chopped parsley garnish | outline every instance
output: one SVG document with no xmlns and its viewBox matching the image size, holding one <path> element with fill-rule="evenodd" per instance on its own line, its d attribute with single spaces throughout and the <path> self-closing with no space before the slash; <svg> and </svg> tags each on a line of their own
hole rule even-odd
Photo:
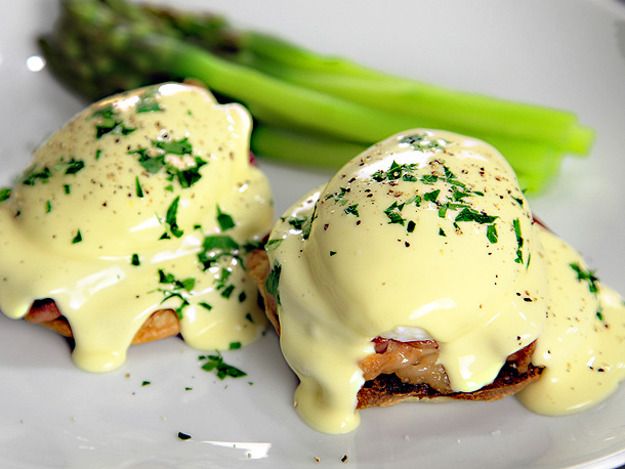
<svg viewBox="0 0 625 469">
<path fill-rule="evenodd" d="M 344 209 L 345 214 L 349 214 L 359 217 L 358 206 L 358 204 L 352 204 Z"/>
<path fill-rule="evenodd" d="M 238 341 L 236 342 L 231 342 L 229 345 L 229 350 L 236 350 L 240 349 L 242 345 L 240 341 L 239 343 Z"/>
<path fill-rule="evenodd" d="M 337 252 L 335 251 L 330 250 L 329 253 L 329 254 L 331 257 L 337 254 Z"/>
<path fill-rule="evenodd" d="M 231 284 L 226 286 L 221 290 L 221 296 L 227 299 L 229 299 L 231 296 L 235 288 L 235 286 Z"/>
<path fill-rule="evenodd" d="M 523 264 L 523 258 L 522 249 L 524 241 L 522 235 L 521 231 L 520 222 L 518 218 L 513 220 L 513 226 L 517 243 L 517 248 L 515 262 Z"/>
<path fill-rule="evenodd" d="M 98 160 L 99 160 L 102 154 L 102 150 L 101 149 L 97 149 L 95 153 L 95 159 Z"/>
<path fill-rule="evenodd" d="M 131 257 L 131 265 L 136 266 L 140 266 L 140 259 L 138 254 L 134 253 Z"/>
<path fill-rule="evenodd" d="M 604 321 L 604 317 L 602 311 L 600 310 L 599 309 L 596 313 L 597 320 L 598 318 L 600 321 Z"/>
<path fill-rule="evenodd" d="M 218 266 L 220 259 L 236 259 L 243 263 L 240 254 L 240 246 L 234 239 L 226 235 L 207 235 L 204 239 L 201 251 L 197 254 L 197 258 L 203 270 L 207 270 L 214 266 Z M 232 273 L 228 268 L 222 267 L 219 273 L 219 277 L 215 278 L 215 286 L 223 298 L 230 298 L 235 288 L 232 284 L 228 285 L 228 281 Z"/>
<path fill-rule="evenodd" d="M 178 279 L 171 273 L 166 273 L 163 269 L 158 269 L 159 283 L 164 285 L 168 285 L 168 288 L 161 288 L 157 289 L 164 294 L 164 298 L 161 300 L 161 304 L 173 298 L 176 298 L 180 300 L 180 304 L 174 310 L 178 318 L 182 319 L 184 310 L 189 304 L 187 298 L 187 294 L 191 292 L 194 287 L 196 282 L 195 278 L 191 277 L 183 279 Z"/>
<path fill-rule="evenodd" d="M 46 202 L 45 209 L 46 213 L 50 213 L 52 210 L 52 204 L 50 200 L 47 200 Z"/>
<path fill-rule="evenodd" d="M 279 284 L 281 272 L 281 263 L 276 262 L 273 267 L 268 276 L 265 283 L 265 287 L 268 293 L 274 297 L 276 301 L 279 306 L 281 304 L 279 292 Z"/>
<path fill-rule="evenodd" d="M 440 138 L 436 139 L 431 138 L 425 134 L 416 134 L 414 135 L 406 136 L 400 139 L 399 142 L 401 144 L 406 144 L 410 145 L 414 149 L 420 151 L 442 151 L 449 142 L 445 140 Z"/>
<path fill-rule="evenodd" d="M 235 223 L 231 215 L 221 211 L 220 207 L 217 205 L 217 221 L 219 225 L 222 232 L 226 231 L 234 227 Z"/>
<path fill-rule="evenodd" d="M 210 311 L 214 308 L 209 303 L 205 302 L 199 302 L 198 305 L 202 307 L 208 311 Z"/>
<path fill-rule="evenodd" d="M 443 229 L 441 228 L 439 228 L 439 233 L 438 231 L 439 236 L 446 237 L 446 235 Z"/>
<path fill-rule="evenodd" d="M 191 144 L 186 137 L 182 139 L 170 141 L 157 140 L 153 140 L 151 149 L 143 147 L 128 151 L 129 155 L 138 155 L 138 161 L 145 170 L 154 175 L 164 169 L 167 174 L 168 181 L 172 181 L 177 180 L 182 188 L 189 188 L 201 178 L 200 168 L 208 163 L 199 156 L 192 156 L 193 149 Z M 180 156 L 185 156 L 184 160 L 180 159 L 180 164 L 175 164 L 166 158 L 168 154 Z"/>
<path fill-rule="evenodd" d="M 407 225 L 407 232 L 410 233 L 414 232 L 415 226 L 416 228 L 416 224 L 414 221 L 410 220 Z"/>
<path fill-rule="evenodd" d="M 267 242 L 265 248 L 268 251 L 275 249 L 283 242 L 283 239 L 281 238 L 277 238 L 279 239 L 272 239 Z"/>
<path fill-rule="evenodd" d="M 404 226 L 405 220 L 400 213 L 404 206 L 404 204 L 398 204 L 395 200 L 391 205 L 384 210 L 385 215 L 390 219 L 389 224 L 396 224 L 394 223 L 400 224 Z"/>
<path fill-rule="evenodd" d="M 0 188 L 0 202 L 3 202 L 11 197 L 12 189 L 7 187 L 3 188 Z"/>
<path fill-rule="evenodd" d="M 577 280 L 581 282 L 587 282 L 589 291 L 590 293 L 597 294 L 599 290 L 597 283 L 599 280 L 597 276 L 595 275 L 595 271 L 591 270 L 584 270 L 579 264 L 574 262 L 569 264 L 570 268 L 574 270 L 577 275 Z"/>
<path fill-rule="evenodd" d="M 77 173 L 84 168 L 85 164 L 83 160 L 77 160 L 73 158 L 67 163 L 67 169 L 66 167 L 65 173 L 66 175 L 75 174 Z"/>
<path fill-rule="evenodd" d="M 64 191 L 64 193 L 68 195 L 71 194 L 71 185 L 67 184 L 65 184 L 63 185 Z"/>
<path fill-rule="evenodd" d="M 137 129 L 128 126 L 123 122 L 111 104 L 96 111 L 92 114 L 92 118 L 97 118 L 98 122 L 96 125 L 96 138 L 99 139 L 110 133 L 115 134 L 127 135 L 135 131 Z"/>
<path fill-rule="evenodd" d="M 247 296 L 245 292 L 243 290 L 238 296 L 238 300 L 241 304 L 242 303 L 247 299 Z"/>
<path fill-rule="evenodd" d="M 135 181 L 135 185 L 136 193 L 137 197 L 142 198 L 144 197 L 144 193 L 138 176 L 136 176 Z"/>
<path fill-rule="evenodd" d="M 425 184 L 433 184 L 439 180 L 438 176 L 434 175 L 424 175 L 421 179 L 421 181 Z"/>
<path fill-rule="evenodd" d="M 497 231 L 496 226 L 495 224 L 491 224 L 487 226 L 487 238 L 490 242 L 494 244 L 498 242 L 498 235 Z"/>
<path fill-rule="evenodd" d="M 30 186 L 33 186 L 39 181 L 46 184 L 52 175 L 51 170 L 47 167 L 42 168 L 44 169 L 39 170 L 31 169 L 27 171 L 22 179 L 22 184 Z"/>
<path fill-rule="evenodd" d="M 402 178 L 402 180 L 412 182 L 416 181 L 418 179 L 411 173 L 417 169 L 417 165 L 413 164 L 399 164 L 395 161 L 392 161 L 391 165 L 387 171 L 378 170 L 372 175 L 372 179 L 378 182 L 395 180 Z"/>
<path fill-rule="evenodd" d="M 187 137 L 182 138 L 184 139 L 168 141 L 160 140 L 155 140 L 151 143 L 156 147 L 168 154 L 181 155 L 188 155 L 192 154 L 193 150 L 192 144 L 189 142 Z"/>
<path fill-rule="evenodd" d="M 251 323 L 254 323 L 253 317 L 252 317 L 251 313 L 248 312 L 247 314 L 246 312 L 245 319 Z"/>
<path fill-rule="evenodd" d="M 216 354 L 199 356 L 198 359 L 206 362 L 201 366 L 204 371 L 215 373 L 218 379 L 222 380 L 228 377 L 235 378 L 246 376 L 247 374 L 243 371 L 235 367 L 224 362 L 222 355 L 217 351 Z"/>
<path fill-rule="evenodd" d="M 166 214 L 165 222 L 169 228 L 169 233 L 164 233 L 161 237 L 161 239 L 168 239 L 170 234 L 179 239 L 185 232 L 179 228 L 177 221 L 177 214 L 180 196 L 177 196 L 172 202 L 168 208 Z"/>
<path fill-rule="evenodd" d="M 302 228 L 304 224 L 308 219 L 308 217 L 292 216 L 286 219 L 287 223 L 297 230 L 302 230 Z"/>
<path fill-rule="evenodd" d="M 439 194 L 440 194 L 440 190 L 438 189 L 424 194 L 423 196 L 424 200 L 432 202 L 436 202 L 436 200 Z"/>
<path fill-rule="evenodd" d="M 461 211 L 455 218 L 455 223 L 462 222 L 476 222 L 480 224 L 488 224 L 493 222 L 499 217 L 495 216 L 491 216 L 477 211 L 473 209 L 468 207 L 464 207 Z"/>
<path fill-rule="evenodd" d="M 193 437 L 190 435 L 182 432 L 178 432 L 178 435 L 177 435 L 179 439 L 184 441 L 187 440 L 191 439 Z"/>
<path fill-rule="evenodd" d="M 141 384 L 142 388 L 143 387 L 151 385 L 151 382 L 146 380 L 144 380 Z"/>
<path fill-rule="evenodd" d="M 163 111 L 159 103 L 156 98 L 157 92 L 153 90 L 149 90 L 142 94 L 139 98 L 139 100 L 136 105 L 136 113 L 158 112 Z"/>
<path fill-rule="evenodd" d="M 76 244 L 82 242 L 83 239 L 82 236 L 80 229 L 78 229 L 76 234 L 72 240 L 72 244 Z"/>
</svg>

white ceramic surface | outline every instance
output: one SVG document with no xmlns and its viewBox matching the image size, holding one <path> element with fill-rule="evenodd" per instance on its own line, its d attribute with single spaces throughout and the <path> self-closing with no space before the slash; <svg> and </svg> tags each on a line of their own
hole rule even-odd
<svg viewBox="0 0 625 469">
<path fill-rule="evenodd" d="M 332 436 L 315 433 L 299 420 L 290 405 L 295 382 L 281 356 L 275 335 L 271 332 L 247 349 L 226 354 L 226 360 L 249 372 L 248 378 L 223 382 L 200 370 L 196 352 L 177 339 L 132 348 L 123 369 L 103 376 L 81 372 L 72 365 L 66 343 L 48 331 L 0 317 L 0 468 L 62 467 L 87 468 L 357 467 L 362 468 L 421 467 L 614 467 L 625 462 L 625 385 L 607 402 L 583 414 L 559 418 L 546 418 L 529 413 L 514 398 L 494 403 L 416 404 L 364 411 L 360 429 L 348 435 Z M 536 214 L 584 253 L 604 281 L 625 293 L 625 4 L 616 0 L 551 0 L 408 1 L 325 0 L 315 2 L 272 0 L 251 3 L 240 0 L 194 0 L 188 6 L 223 12 L 239 24 L 279 33 L 318 50 L 340 54 L 386 70 L 453 87 L 571 109 L 597 130 L 597 141 L 590 159 L 569 159 L 559 178 L 543 196 L 532 200 Z M 81 107 L 81 102 L 56 83 L 45 70 L 37 70 L 35 34 L 49 28 L 56 11 L 56 1 L 0 2 L 0 185 L 5 185 L 29 160 L 32 149 Z M 278 210 L 328 176 L 262 163 L 274 185 Z M 193 436 L 188 442 L 177 439 L 179 430 Z"/>
</svg>

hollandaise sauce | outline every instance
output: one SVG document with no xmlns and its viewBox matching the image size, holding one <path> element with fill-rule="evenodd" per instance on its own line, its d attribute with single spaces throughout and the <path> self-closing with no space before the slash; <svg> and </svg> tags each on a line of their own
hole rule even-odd
<svg viewBox="0 0 625 469">
<path fill-rule="evenodd" d="M 199 349 L 226 349 L 233 343 L 247 344 L 255 339 L 266 323 L 258 307 L 256 290 L 244 267 L 245 249 L 258 243 L 271 228 L 272 204 L 267 178 L 250 163 L 248 146 L 251 120 L 246 110 L 237 104 L 219 105 L 208 91 L 197 87 L 172 83 L 140 89 L 99 101 L 76 116 L 35 151 L 33 164 L 17 179 L 0 204 L 0 310 L 13 319 L 26 316 L 34 300 L 51 298 L 70 324 L 75 339 L 74 362 L 85 370 L 99 372 L 115 369 L 123 363 L 132 338 L 151 314 L 160 309 L 175 310 L 185 342 Z"/>
<path fill-rule="evenodd" d="M 295 393 L 295 407 L 304 420 L 317 430 L 332 433 L 348 432 L 358 426 L 357 393 L 365 381 L 358 362 L 374 351 L 371 340 L 377 336 L 406 341 L 434 339 L 439 343 L 439 363 L 444 366 L 453 391 L 472 392 L 492 383 L 509 355 L 538 339 L 534 364 L 547 367 L 543 377 L 523 394 L 522 400 L 529 408 L 544 413 L 562 414 L 593 404 L 609 394 L 622 377 L 625 354 L 625 309 L 619 296 L 602 286 L 574 250 L 536 223 L 511 167 L 495 149 L 483 142 L 447 132 L 416 130 L 398 134 L 372 147 L 344 166 L 325 186 L 306 195 L 285 213 L 271 234 L 267 248 L 272 268 L 266 286 L 277 301 L 283 354 L 301 381 Z"/>
</svg>

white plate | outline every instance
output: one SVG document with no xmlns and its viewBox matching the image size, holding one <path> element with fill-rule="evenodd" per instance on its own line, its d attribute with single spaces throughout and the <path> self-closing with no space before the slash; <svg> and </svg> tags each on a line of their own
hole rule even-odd
<svg viewBox="0 0 625 469">
<path fill-rule="evenodd" d="M 347 454 L 347 465 L 359 467 L 564 467 L 578 466 L 613 467 L 625 462 L 625 386 L 603 404 L 583 414 L 559 418 L 540 417 L 527 411 L 513 398 L 494 403 L 416 404 L 364 411 L 360 429 L 350 435 L 332 436 L 315 433 L 300 421 L 290 406 L 295 380 L 282 358 L 273 332 L 245 350 L 228 353 L 226 359 L 250 373 L 246 379 L 221 381 L 199 369 L 196 352 L 177 339 L 131 348 L 127 364 L 119 371 L 103 375 L 84 374 L 72 365 L 66 342 L 48 331 L 1 317 L 0 324 L 0 467 L 114 467 L 137 468 L 192 467 L 314 467 L 314 457 L 321 458 L 320 467 L 346 467 L 339 460 Z M 579 248 L 598 270 L 602 280 L 625 293 L 625 188 L 625 6 L 615 1 L 554 0 L 443 2 L 435 0 L 382 2 L 348 1 L 293 2 L 284 0 L 258 2 L 197 0 L 190 5 L 225 12 L 240 24 L 280 33 L 318 50 L 340 54 L 386 70 L 458 88 L 572 109 L 597 130 L 597 141 L 590 159 L 569 159 L 556 183 L 533 203 L 536 212 L 559 233 Z M 54 1 L 1 2 L 0 57 L 1 184 L 6 184 L 28 161 L 35 145 L 81 107 L 80 103 L 43 71 L 30 71 L 27 64 L 36 69 L 34 35 L 49 27 L 56 10 Z M 278 210 L 283 210 L 292 199 L 327 176 L 263 164 L 274 185 Z M 179 430 L 193 436 L 188 442 L 177 439 Z"/>
</svg>

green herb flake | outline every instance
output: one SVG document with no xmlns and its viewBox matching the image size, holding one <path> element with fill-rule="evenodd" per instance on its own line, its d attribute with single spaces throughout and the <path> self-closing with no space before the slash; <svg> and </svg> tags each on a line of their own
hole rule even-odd
<svg viewBox="0 0 625 469">
<path fill-rule="evenodd" d="M 438 236 L 446 237 L 446 234 L 442 228 L 439 228 L 438 234 L 440 235 Z"/>
<path fill-rule="evenodd" d="M 136 193 L 137 197 L 142 198 L 144 197 L 144 193 L 138 176 L 136 176 L 135 181 L 135 185 Z"/>
<path fill-rule="evenodd" d="M 233 285 L 229 285 L 227 286 L 221 290 L 221 296 L 227 299 L 229 299 L 231 296 L 235 288 L 235 286 Z"/>
<path fill-rule="evenodd" d="M 349 215 L 353 215 L 357 217 L 359 217 L 358 204 L 354 204 L 349 206 L 344 209 L 344 213 Z"/>
<path fill-rule="evenodd" d="M 414 221 L 410 220 L 407 225 L 407 232 L 410 233 L 414 232 L 415 226 L 416 228 L 416 224 Z"/>
<path fill-rule="evenodd" d="M 267 251 L 271 251 L 277 248 L 283 241 L 282 237 L 278 239 L 272 239 L 267 242 L 265 248 Z"/>
<path fill-rule="evenodd" d="M 293 216 L 286 218 L 287 223 L 292 226 L 295 230 L 301 230 L 308 219 L 307 217 Z"/>
<path fill-rule="evenodd" d="M 158 94 L 155 90 L 149 90 L 144 93 L 140 96 L 135 108 L 137 113 L 158 112 L 162 112 L 163 110 L 156 98 Z"/>
<path fill-rule="evenodd" d="M 524 241 L 522 236 L 520 224 L 520 220 L 517 218 L 513 220 L 513 226 L 517 243 L 516 257 L 514 261 L 521 264 L 523 263 L 523 256 L 522 249 Z"/>
<path fill-rule="evenodd" d="M 77 230 L 77 232 L 75 236 L 74 236 L 72 240 L 72 244 L 76 244 L 82 242 L 83 240 L 82 235 L 80 230 Z"/>
<path fill-rule="evenodd" d="M 496 226 L 495 224 L 491 224 L 487 226 L 487 238 L 492 244 L 496 244 L 498 241 L 498 235 L 497 231 Z"/>
<path fill-rule="evenodd" d="M 143 387 L 151 385 L 151 382 L 146 380 L 144 380 L 143 382 L 142 380 L 141 386 Z"/>
<path fill-rule="evenodd" d="M 217 351 L 216 354 L 200 356 L 200 359 L 205 361 L 201 368 L 205 371 L 215 373 L 218 379 L 222 380 L 229 377 L 234 378 L 242 377 L 247 375 L 245 372 L 235 367 L 224 362 L 222 355 Z"/>
<path fill-rule="evenodd" d="M 73 158 L 67 163 L 67 167 L 65 171 L 65 175 L 69 175 L 78 173 L 81 170 L 85 167 L 85 164 L 83 160 L 77 160 Z"/>
<path fill-rule="evenodd" d="M 193 148 L 187 137 L 177 140 L 168 141 L 156 140 L 152 141 L 152 145 L 162 150 L 167 154 L 182 155 L 189 155 L 193 153 Z"/>
<path fill-rule="evenodd" d="M 246 312 L 245 319 L 251 323 L 254 323 L 254 321 L 251 313 L 248 312 L 247 314 Z"/>
<path fill-rule="evenodd" d="M 202 307 L 208 311 L 210 311 L 214 308 L 209 303 L 205 302 L 199 302 L 198 305 Z"/>
<path fill-rule="evenodd" d="M 440 194 L 440 190 L 438 189 L 424 194 L 423 199 L 424 197 L 424 200 L 432 202 L 436 202 L 436 200 L 439 194 Z"/>
<path fill-rule="evenodd" d="M 598 310 L 597 312 L 596 310 L 596 316 L 600 321 L 604 321 L 604 318 L 602 310 Z"/>
<path fill-rule="evenodd" d="M 128 126 L 122 121 L 117 112 L 111 104 L 96 111 L 92 114 L 92 118 L 98 119 L 98 123 L 95 125 L 96 133 L 96 138 L 99 139 L 108 134 L 127 135 L 135 131 L 137 129 Z"/>
<path fill-rule="evenodd" d="M 64 193 L 67 195 L 71 194 L 71 185 L 67 184 L 65 184 L 63 185 L 64 191 Z"/>
<path fill-rule="evenodd" d="M 177 214 L 180 196 L 177 196 L 172 202 L 168 208 L 166 214 L 165 221 L 169 228 L 169 231 L 174 237 L 179 238 L 184 234 L 184 231 L 179 228 L 177 221 Z"/>
<path fill-rule="evenodd" d="M 102 151 L 101 149 L 97 149 L 95 153 L 95 160 L 99 160 L 100 159 L 102 155 Z"/>
<path fill-rule="evenodd" d="M 425 175 L 421 177 L 421 182 L 422 182 L 429 185 L 433 184 L 439 180 L 438 176 L 434 175 Z"/>
<path fill-rule="evenodd" d="M 413 135 L 402 137 L 399 141 L 400 144 L 406 144 L 411 146 L 415 150 L 424 152 L 427 151 L 442 151 L 449 142 L 441 138 L 437 139 L 432 138 L 425 134 L 416 134 Z"/>
<path fill-rule="evenodd" d="M 495 221 L 499 217 L 495 216 L 491 216 L 477 211 L 473 209 L 468 207 L 464 207 L 458 215 L 456 216 L 455 221 L 456 223 L 463 222 L 476 222 L 480 224 L 489 224 Z"/>
<path fill-rule="evenodd" d="M 389 224 L 400 224 L 404 226 L 405 220 L 400 213 L 404 206 L 404 204 L 398 204 L 395 200 L 391 205 L 384 210 L 385 215 L 389 218 Z"/>
<path fill-rule="evenodd" d="M 193 437 L 190 435 L 182 432 L 178 432 L 178 435 L 177 435 L 179 439 L 185 441 L 190 439 Z"/>
<path fill-rule="evenodd" d="M 232 216 L 222 211 L 218 205 L 217 208 L 217 221 L 220 227 L 220 231 L 224 232 L 232 228 L 236 225 L 232 217 Z"/>
<path fill-rule="evenodd" d="M 238 301 L 241 303 L 245 302 L 245 301 L 247 298 L 247 296 L 245 292 L 243 290 L 238 296 Z"/>
<path fill-rule="evenodd" d="M 241 349 L 242 343 L 237 341 L 238 342 L 231 342 L 229 345 L 229 350 L 236 350 Z"/>
<path fill-rule="evenodd" d="M 21 181 L 25 185 L 29 186 L 33 186 L 39 181 L 46 184 L 52 175 L 52 173 L 48 167 L 44 167 L 43 169 L 39 170 L 31 169 L 26 171 Z"/>
<path fill-rule="evenodd" d="M 279 284 L 281 273 L 281 263 L 276 262 L 273 267 L 268 276 L 265 283 L 265 287 L 267 292 L 274 297 L 278 305 L 282 304 L 281 303 L 279 292 Z"/>
<path fill-rule="evenodd" d="M 3 202 L 10 198 L 12 191 L 12 189 L 7 187 L 3 187 L 5 188 L 0 188 L 0 202 Z"/>
<path fill-rule="evenodd" d="M 577 280 L 581 282 L 587 282 L 588 286 L 589 292 L 596 295 L 598 293 L 599 289 L 597 282 L 599 281 L 598 277 L 595 275 L 595 271 L 591 270 L 585 270 L 577 263 L 575 262 L 568 265 L 574 270 L 577 275 Z"/>
<path fill-rule="evenodd" d="M 131 257 L 131 265 L 134 266 L 140 266 L 140 259 L 138 254 L 134 253 Z"/>
</svg>

